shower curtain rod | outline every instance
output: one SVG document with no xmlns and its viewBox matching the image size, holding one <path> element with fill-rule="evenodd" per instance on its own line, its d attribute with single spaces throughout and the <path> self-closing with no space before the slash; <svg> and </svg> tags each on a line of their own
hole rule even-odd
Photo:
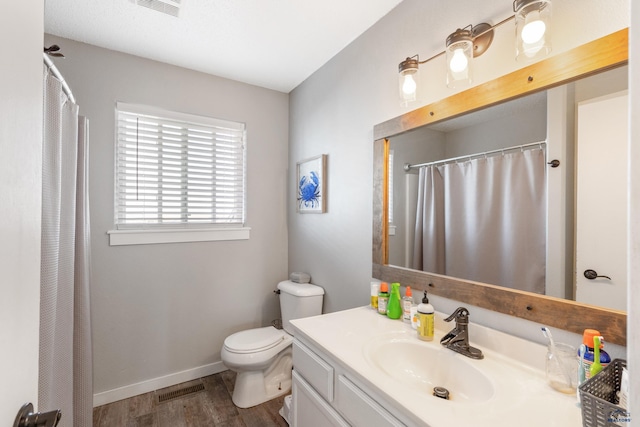
<svg viewBox="0 0 640 427">
<path fill-rule="evenodd" d="M 46 53 L 43 53 L 44 62 L 49 68 L 55 77 L 61 82 L 64 93 L 68 96 L 69 100 L 75 104 L 76 102 L 71 90 L 64 78 L 58 69 Z"/>
<path fill-rule="evenodd" d="M 525 148 L 537 146 L 541 146 L 546 143 L 546 140 L 542 141 L 530 143 L 517 146 L 499 149 L 468 155 L 460 156 L 452 158 L 417 164 L 412 165 L 406 162 L 403 167 L 406 172 L 413 168 L 418 168 L 426 166 L 430 166 L 438 164 L 443 164 L 451 163 L 455 162 L 459 160 L 466 159 L 470 160 L 473 158 L 479 158 L 498 153 L 503 153 L 507 151 L 516 150 L 521 150 Z"/>
</svg>

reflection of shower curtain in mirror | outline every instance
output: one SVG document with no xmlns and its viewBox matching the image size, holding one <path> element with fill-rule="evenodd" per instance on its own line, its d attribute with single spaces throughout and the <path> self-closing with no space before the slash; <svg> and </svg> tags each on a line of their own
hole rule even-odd
<svg viewBox="0 0 640 427">
<path fill-rule="evenodd" d="M 530 150 L 438 166 L 427 166 L 420 169 L 413 263 L 412 267 L 416 269 L 543 294 L 545 290 L 546 213 L 545 160 L 544 150 L 538 148 Z"/>
</svg>

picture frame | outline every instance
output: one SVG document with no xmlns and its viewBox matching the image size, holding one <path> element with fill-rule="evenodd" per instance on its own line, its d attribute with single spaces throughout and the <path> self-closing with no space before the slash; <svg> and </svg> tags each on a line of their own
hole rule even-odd
<svg viewBox="0 0 640 427">
<path fill-rule="evenodd" d="M 298 213 L 325 213 L 327 204 L 326 170 L 327 166 L 327 155 L 323 154 L 297 162 L 296 171 L 296 204 Z"/>
</svg>

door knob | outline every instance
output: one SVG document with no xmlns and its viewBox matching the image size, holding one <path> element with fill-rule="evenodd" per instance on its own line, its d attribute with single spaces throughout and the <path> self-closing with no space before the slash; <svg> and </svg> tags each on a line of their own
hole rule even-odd
<svg viewBox="0 0 640 427">
<path fill-rule="evenodd" d="M 584 271 L 584 275 L 587 279 L 592 280 L 596 279 L 597 278 L 605 278 L 609 280 L 611 280 L 612 279 L 608 276 L 602 275 L 598 275 L 598 274 L 595 270 L 589 269 Z"/>
<path fill-rule="evenodd" d="M 33 413 L 34 407 L 30 402 L 22 406 L 16 417 L 13 427 L 57 427 L 62 415 L 60 410 L 56 410 L 43 413 Z"/>
</svg>

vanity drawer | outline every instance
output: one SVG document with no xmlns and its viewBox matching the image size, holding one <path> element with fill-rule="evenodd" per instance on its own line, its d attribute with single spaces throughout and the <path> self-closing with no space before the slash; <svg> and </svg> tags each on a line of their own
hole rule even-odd
<svg viewBox="0 0 640 427">
<path fill-rule="evenodd" d="M 294 369 L 303 376 L 306 381 L 329 403 L 333 401 L 334 395 L 334 368 L 326 362 L 310 349 L 306 346 L 297 340 L 294 340 L 293 347 L 293 357 Z"/>
<path fill-rule="evenodd" d="M 405 425 L 398 420 L 379 404 L 346 377 L 342 375 L 338 375 L 336 389 L 336 406 L 339 411 L 351 425 L 356 426 L 379 427 L 404 427 Z"/>
</svg>

